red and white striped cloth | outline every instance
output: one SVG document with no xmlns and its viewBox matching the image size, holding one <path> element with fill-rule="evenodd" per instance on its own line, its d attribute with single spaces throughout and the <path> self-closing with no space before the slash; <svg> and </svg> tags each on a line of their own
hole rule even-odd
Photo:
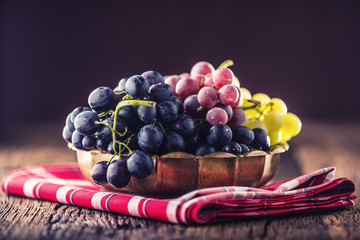
<svg viewBox="0 0 360 240">
<path fill-rule="evenodd" d="M 354 205 L 353 199 L 357 197 L 351 194 L 355 191 L 353 182 L 346 178 L 339 178 L 334 180 L 335 168 L 333 167 L 318 170 L 312 173 L 297 177 L 280 183 L 276 183 L 260 188 L 242 187 L 238 186 L 218 187 L 196 190 L 176 198 L 168 199 L 161 199 L 145 197 L 130 194 L 100 191 L 98 186 L 93 185 L 82 176 L 77 163 L 47 166 L 15 170 L 2 180 L 2 189 L 5 193 L 68 204 L 134 216 L 155 219 L 174 223 L 193 224 L 202 224 L 207 222 L 237 220 L 256 216 L 273 215 L 335 209 Z"/>
</svg>

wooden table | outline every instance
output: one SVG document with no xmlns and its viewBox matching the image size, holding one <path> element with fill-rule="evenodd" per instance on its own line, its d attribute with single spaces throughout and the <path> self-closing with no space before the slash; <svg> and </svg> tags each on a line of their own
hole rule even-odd
<svg viewBox="0 0 360 240">
<path fill-rule="evenodd" d="M 14 196 L 9 196 L 0 192 L 0 239 L 103 239 L 243 239 L 360 239 L 360 198 L 355 199 L 356 206 L 348 209 L 315 214 L 298 214 L 294 215 L 224 223 L 210 224 L 203 226 L 185 226 L 138 218 L 72 206 Z M 290 150 L 281 156 L 281 163 L 276 175 L 275 180 L 283 180 L 324 167 L 333 166 L 337 168 L 336 177 L 347 177 L 354 181 L 358 189 L 360 185 L 360 126 L 354 123 L 328 124 L 309 122 L 304 121 L 304 125 L 302 133 L 290 143 Z M 2 139 L 0 143 L 0 177 L 2 178 L 10 171 L 17 168 L 48 164 L 61 163 L 67 161 L 75 161 L 75 154 L 67 148 L 61 137 L 62 126 L 59 125 L 10 129 L 1 135 Z M 359 188 L 355 193 L 359 196 Z"/>
</svg>

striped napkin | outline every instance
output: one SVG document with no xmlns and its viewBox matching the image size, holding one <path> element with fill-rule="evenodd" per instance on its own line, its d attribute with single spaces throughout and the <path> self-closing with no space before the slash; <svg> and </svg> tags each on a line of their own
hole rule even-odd
<svg viewBox="0 0 360 240">
<path fill-rule="evenodd" d="M 357 197 L 353 194 L 355 187 L 353 182 L 346 178 L 340 178 L 334 179 L 335 167 L 326 168 L 281 182 L 272 184 L 261 188 L 257 188 L 238 186 L 230 186 L 218 187 L 195 190 L 176 198 L 164 199 L 154 198 L 131 194 L 115 192 L 104 192 L 84 178 L 81 173 L 79 167 L 75 162 L 69 164 L 45 166 L 15 170 L 7 175 L 2 181 L 1 186 L 3 191 L 9 194 L 51 201 L 122 214 L 176 223 L 189 224 L 201 224 L 212 222 L 237 220 L 254 217 L 315 211 L 336 209 L 354 205 L 353 199 Z"/>
</svg>

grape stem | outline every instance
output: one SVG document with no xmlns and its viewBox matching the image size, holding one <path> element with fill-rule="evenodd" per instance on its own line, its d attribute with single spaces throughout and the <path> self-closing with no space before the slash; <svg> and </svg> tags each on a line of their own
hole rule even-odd
<svg viewBox="0 0 360 240">
<path fill-rule="evenodd" d="M 225 60 L 224 62 L 219 65 L 218 69 L 221 68 L 227 68 L 234 65 L 234 62 L 231 60 Z"/>
<path fill-rule="evenodd" d="M 113 128 L 116 129 L 118 114 L 121 108 L 128 106 L 142 106 L 155 107 L 156 103 L 156 102 L 151 101 L 137 100 L 122 100 L 124 101 L 120 101 L 116 107 L 114 115 L 114 119 Z M 129 151 L 131 154 L 132 152 L 131 150 L 125 143 L 119 142 L 119 151 L 117 151 L 116 146 L 117 141 L 116 140 L 116 134 L 114 130 L 113 133 L 113 148 L 115 152 L 115 153 L 119 154 L 119 158 L 121 154 L 121 147 L 122 145 L 126 147 Z M 124 98 L 127 96 L 129 96 L 130 95 L 126 95 Z M 126 131 L 127 133 L 127 129 L 126 127 Z M 123 137 L 125 135 L 124 133 Z"/>
<path fill-rule="evenodd" d="M 128 93 L 126 91 L 122 91 L 120 92 L 114 92 L 114 95 L 117 96 L 118 96 L 125 93 L 126 94 Z"/>
<path fill-rule="evenodd" d="M 262 103 L 263 102 L 256 100 L 252 99 L 248 99 L 245 101 L 252 103 L 253 103 L 253 105 L 246 107 L 240 107 L 244 110 L 252 109 L 254 108 L 261 105 Z"/>
</svg>

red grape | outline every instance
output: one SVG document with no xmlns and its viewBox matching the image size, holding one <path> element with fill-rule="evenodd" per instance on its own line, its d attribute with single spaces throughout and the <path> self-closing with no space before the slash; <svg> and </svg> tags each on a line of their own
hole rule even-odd
<svg viewBox="0 0 360 240">
<path fill-rule="evenodd" d="M 177 97 L 182 101 L 184 101 L 188 96 L 199 93 L 198 92 L 200 87 L 197 81 L 194 80 L 190 78 L 186 78 L 178 81 L 178 82 L 176 85 L 175 92 Z"/>
<path fill-rule="evenodd" d="M 234 108 L 235 107 L 240 106 L 238 105 L 242 105 L 243 97 L 242 90 L 239 88 L 235 86 L 235 87 L 237 90 L 239 94 L 239 97 L 237 101 L 230 105 L 230 106 Z"/>
<path fill-rule="evenodd" d="M 219 98 L 221 103 L 225 105 L 231 105 L 233 104 L 240 99 L 240 95 L 239 92 L 235 86 L 231 85 L 226 85 L 222 87 L 221 87 L 219 91 Z"/>
<path fill-rule="evenodd" d="M 190 78 L 190 74 L 185 72 L 180 74 L 179 75 L 180 79 L 186 78 Z"/>
<path fill-rule="evenodd" d="M 195 74 L 197 75 L 192 75 L 191 78 L 192 79 L 196 80 L 200 85 L 204 85 L 203 84 L 205 80 L 205 75 L 199 74 Z"/>
<path fill-rule="evenodd" d="M 206 115 L 206 119 L 209 124 L 213 126 L 217 124 L 226 124 L 228 120 L 228 116 L 225 110 L 221 108 L 217 107 L 214 107 L 209 110 Z"/>
<path fill-rule="evenodd" d="M 174 92 L 175 92 L 177 82 L 181 79 L 180 78 L 178 75 L 170 75 L 172 76 L 168 76 L 165 80 L 165 83 L 169 85 L 173 88 Z"/>
<path fill-rule="evenodd" d="M 245 113 L 242 108 L 236 107 L 234 108 L 233 109 L 233 115 L 231 119 L 227 124 L 232 129 L 238 126 L 240 126 L 245 123 L 246 117 Z"/>
<path fill-rule="evenodd" d="M 210 108 L 214 106 L 217 102 L 218 98 L 218 94 L 216 90 L 214 88 L 208 87 L 205 87 L 201 88 L 198 94 L 198 100 L 201 106 L 205 108 Z"/>
<path fill-rule="evenodd" d="M 212 76 L 214 84 L 217 88 L 221 88 L 221 87 L 232 83 L 234 76 L 234 75 L 230 69 L 226 68 L 220 68 L 216 70 L 215 71 Z"/>
<path fill-rule="evenodd" d="M 216 89 L 217 90 L 219 89 L 215 87 L 214 84 L 212 77 L 213 76 L 206 76 L 205 79 L 203 86 L 206 87 L 212 87 Z"/>
<path fill-rule="evenodd" d="M 199 61 L 201 62 L 197 62 L 192 68 L 190 72 L 190 75 L 193 76 L 199 74 L 203 75 L 210 74 L 214 71 L 215 71 L 214 67 L 209 63 L 205 61 Z"/>
</svg>

